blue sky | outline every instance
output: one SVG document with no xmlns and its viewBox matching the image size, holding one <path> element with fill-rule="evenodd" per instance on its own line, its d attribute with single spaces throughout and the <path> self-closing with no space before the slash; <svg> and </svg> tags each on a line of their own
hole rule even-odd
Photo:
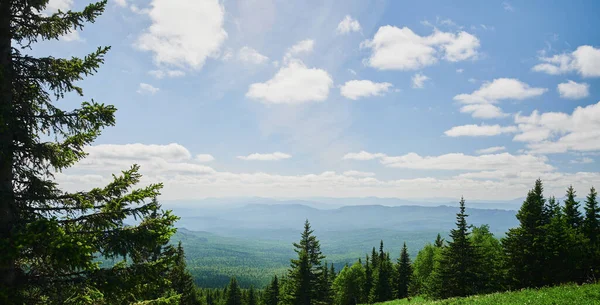
<svg viewBox="0 0 600 305">
<path fill-rule="evenodd" d="M 56 177 L 69 190 L 105 184 L 113 173 L 139 162 L 146 183 L 163 181 L 165 199 L 241 196 L 287 197 L 355 197 L 370 196 L 412 198 L 464 196 L 468 199 L 509 199 L 524 196 L 538 176 L 545 180 L 547 192 L 561 197 L 570 183 L 583 195 L 593 185 L 600 186 L 600 88 L 600 40 L 597 16 L 600 6 L 596 1 L 558 2 L 536 1 L 399 1 L 151 0 L 113 0 L 96 23 L 56 41 L 39 43 L 31 52 L 36 55 L 82 56 L 102 45 L 113 47 L 99 73 L 81 82 L 86 98 L 117 106 L 117 127 L 106 129 L 92 148 L 88 159 Z M 46 11 L 82 8 L 87 1 L 51 0 Z M 83 99 L 73 95 L 60 102 L 65 108 L 76 107 Z"/>
</svg>

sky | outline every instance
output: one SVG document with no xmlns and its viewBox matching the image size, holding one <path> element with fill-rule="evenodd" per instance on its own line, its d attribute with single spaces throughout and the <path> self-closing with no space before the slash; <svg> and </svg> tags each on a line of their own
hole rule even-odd
<svg viewBox="0 0 600 305">
<path fill-rule="evenodd" d="M 506 200 L 525 196 L 538 177 L 545 183 L 546 195 L 563 196 L 568 185 L 574 185 L 581 199 L 592 186 L 600 187 L 600 21 L 597 17 L 600 1 L 406 1 L 160 0 L 109 0 L 105 13 L 94 23 L 54 41 L 40 42 L 29 52 L 37 56 L 83 57 L 100 46 L 112 46 L 99 72 L 80 82 L 85 97 L 70 94 L 56 104 L 70 110 L 88 99 L 117 106 L 117 126 L 105 129 L 94 145 L 85 149 L 90 156 L 55 177 L 65 189 L 73 191 L 101 186 L 134 163 L 141 165 L 142 184 L 163 182 L 162 200 L 255 196 L 279 198 L 340 197 L 452 198 Z M 87 0 L 50 0 L 45 12 L 83 9 Z"/>
</svg>

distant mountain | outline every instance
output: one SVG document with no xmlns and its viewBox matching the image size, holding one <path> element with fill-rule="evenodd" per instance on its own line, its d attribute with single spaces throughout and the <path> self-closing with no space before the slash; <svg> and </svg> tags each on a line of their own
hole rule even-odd
<svg viewBox="0 0 600 305">
<path fill-rule="evenodd" d="M 271 203 L 256 203 L 217 208 L 213 207 L 164 205 L 182 218 L 176 225 L 194 231 L 204 231 L 229 236 L 247 237 L 278 238 L 284 236 L 285 232 L 298 232 L 307 218 L 315 229 L 321 231 L 350 231 L 370 229 L 382 229 L 396 231 L 435 231 L 443 233 L 454 227 L 455 215 L 458 211 L 457 207 L 444 205 L 436 206 L 419 206 L 415 205 L 395 206 L 371 205 L 346 206 L 332 209 L 320 209 L 302 204 L 289 202 L 285 204 Z M 488 224 L 493 232 L 502 233 L 517 225 L 516 214 L 515 210 L 485 209 L 471 208 L 467 207 L 468 219 L 469 223 L 475 225 Z"/>
</svg>

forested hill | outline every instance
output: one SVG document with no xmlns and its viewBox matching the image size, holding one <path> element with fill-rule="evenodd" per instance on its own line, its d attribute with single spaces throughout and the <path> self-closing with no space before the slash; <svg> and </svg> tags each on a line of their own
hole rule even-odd
<svg viewBox="0 0 600 305">
<path fill-rule="evenodd" d="M 332 209 L 319 209 L 302 204 L 251 204 L 235 207 L 209 208 L 191 204 L 184 206 L 180 205 L 164 206 L 174 210 L 174 214 L 182 216 L 176 226 L 195 231 L 203 231 L 238 236 L 250 236 L 257 234 L 264 238 L 268 238 L 265 232 L 276 231 L 283 235 L 287 231 L 294 232 L 309 218 L 315 229 L 321 232 L 330 231 L 341 231 L 371 229 L 382 229 L 400 231 L 430 231 L 445 232 L 454 226 L 453 216 L 456 212 L 456 207 L 444 206 L 429 207 L 425 206 L 397 206 L 393 207 L 377 205 L 349 206 Z M 470 208 L 469 212 L 471 221 L 473 225 L 488 224 L 493 232 L 504 232 L 518 224 L 515 217 L 516 211 L 508 210 Z"/>
</svg>

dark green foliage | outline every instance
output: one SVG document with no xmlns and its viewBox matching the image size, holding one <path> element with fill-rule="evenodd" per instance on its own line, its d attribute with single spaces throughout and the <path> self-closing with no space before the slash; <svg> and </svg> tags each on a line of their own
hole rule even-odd
<svg viewBox="0 0 600 305">
<path fill-rule="evenodd" d="M 404 244 L 397 262 L 395 269 L 395 273 L 393 278 L 394 282 L 394 287 L 395 297 L 399 299 L 408 297 L 409 293 L 408 288 L 409 288 L 413 272 L 411 263 L 406 244 Z"/>
<path fill-rule="evenodd" d="M 135 165 L 118 176 L 109 185 L 85 192 L 69 193 L 61 190 L 53 180 L 53 174 L 71 166 L 85 157 L 84 147 L 93 143 L 104 127 L 115 125 L 115 107 L 94 102 L 85 102 L 77 109 L 67 110 L 59 109 L 54 101 L 71 92 L 83 97 L 83 90 L 75 84 L 84 77 L 96 73 L 110 47 L 99 48 L 83 58 L 32 57 L 21 52 L 39 41 L 54 40 L 96 19 L 105 9 L 106 1 L 89 4 L 80 12 L 58 12 L 49 16 L 40 14 L 49 1 L 10 0 L 0 1 L 0 250 L 0 303 L 74 303 L 115 304 L 141 302 L 158 298 L 163 303 L 176 302 L 179 297 L 170 291 L 165 275 L 173 261 L 174 250 L 164 246 L 175 231 L 172 226 L 177 217 L 160 210 L 160 205 L 152 199 L 159 195 L 162 184 L 155 184 L 139 189 L 134 189 L 141 177 Z M 106 268 L 98 262 L 103 259 L 123 260 Z M 123 221 L 132 216 L 139 220 L 137 225 L 126 226 Z"/>
<path fill-rule="evenodd" d="M 393 299 L 392 274 L 393 276 L 393 264 L 392 264 L 388 254 L 383 251 L 383 240 L 380 243 L 380 248 L 377 261 L 378 263 L 374 273 L 373 287 L 371 289 L 369 300 L 371 303 L 387 301 Z"/>
<path fill-rule="evenodd" d="M 279 301 L 279 296 L 280 292 L 279 285 L 279 281 L 277 276 L 274 276 L 270 284 L 267 286 L 263 295 L 263 304 L 266 305 L 277 305 Z"/>
<path fill-rule="evenodd" d="M 478 293 L 481 289 L 480 274 L 478 269 L 481 263 L 478 251 L 469 238 L 468 226 L 466 220 L 467 215 L 465 212 L 465 201 L 461 198 L 460 205 L 460 211 L 457 215 L 456 229 L 451 230 L 450 235 L 452 241 L 448 242 L 448 246 L 443 249 L 438 269 L 439 280 L 441 284 L 433 293 L 434 297 L 445 298 L 459 296 L 459 297 L 471 295 Z"/>
<path fill-rule="evenodd" d="M 585 267 L 586 277 L 590 280 L 600 278 L 600 207 L 598 206 L 597 193 L 594 187 L 592 187 L 586 199 L 584 208 L 585 210 L 585 218 L 583 222 L 582 230 L 584 235 L 588 240 L 589 244 L 587 252 L 587 257 L 586 261 L 588 262 Z"/>
<path fill-rule="evenodd" d="M 545 285 L 544 278 L 540 275 L 544 274 L 546 267 L 546 261 L 544 245 L 545 234 L 544 225 L 548 223 L 548 219 L 545 213 L 545 200 L 543 196 L 543 188 L 541 180 L 538 179 L 533 190 L 529 191 L 527 197 L 517 215 L 520 225 L 516 228 L 510 229 L 506 237 L 502 241 L 507 259 L 508 275 L 513 288 L 534 287 L 539 287 Z"/>
<path fill-rule="evenodd" d="M 583 221 L 583 216 L 581 215 L 579 202 L 575 200 L 576 196 L 576 193 L 572 186 L 569 186 L 566 194 L 567 198 L 564 203 L 564 215 L 566 223 L 574 229 L 580 229 L 582 225 Z"/>
<path fill-rule="evenodd" d="M 368 302 L 369 298 L 370 292 L 373 286 L 373 268 L 372 264 L 369 264 L 369 257 L 370 256 L 366 255 L 365 264 L 365 279 L 363 287 L 361 301 L 364 302 Z"/>
<path fill-rule="evenodd" d="M 445 240 L 442 238 L 441 237 L 441 236 L 438 232 L 436 239 L 434 243 L 435 246 L 439 248 L 443 247 L 444 245 Z"/>
<path fill-rule="evenodd" d="M 242 305 L 242 293 L 235 277 L 232 277 L 229 284 L 226 289 L 225 296 L 225 301 L 224 305 Z"/>
<path fill-rule="evenodd" d="M 294 243 L 295 251 L 298 255 L 298 259 L 292 259 L 288 276 L 290 292 L 289 298 L 292 305 L 309 305 L 322 302 L 323 295 L 320 290 L 322 289 L 322 276 L 323 268 L 321 268 L 321 260 L 326 257 L 321 253 L 319 242 L 313 234 L 310 225 L 307 219 L 305 223 L 303 232 L 299 243 Z"/>
<path fill-rule="evenodd" d="M 489 293 L 502 290 L 504 289 L 506 276 L 503 264 L 505 260 L 501 243 L 490 231 L 488 225 L 482 225 L 478 227 L 472 227 L 472 230 L 470 238 L 473 245 L 478 252 L 478 256 L 481 260 L 478 266 L 478 270 L 480 285 L 480 293 Z"/>
<path fill-rule="evenodd" d="M 184 251 L 181 242 L 179 242 L 176 252 L 175 260 L 175 264 L 170 272 L 169 277 L 170 282 L 171 280 L 171 285 L 175 291 L 177 293 L 181 295 L 180 302 L 181 305 L 185 305 L 200 304 L 200 300 L 196 290 L 192 276 L 186 268 L 185 257 Z"/>
<path fill-rule="evenodd" d="M 334 299 L 334 304 L 339 305 L 354 305 L 365 302 L 363 293 L 365 278 L 365 272 L 364 268 L 360 262 L 357 262 L 350 267 L 345 266 L 340 272 L 333 283 Z"/>
<path fill-rule="evenodd" d="M 250 286 L 250 287 L 247 293 L 246 300 L 246 305 L 256 305 L 258 304 L 257 295 L 256 290 L 255 292 L 254 286 Z"/>
</svg>

